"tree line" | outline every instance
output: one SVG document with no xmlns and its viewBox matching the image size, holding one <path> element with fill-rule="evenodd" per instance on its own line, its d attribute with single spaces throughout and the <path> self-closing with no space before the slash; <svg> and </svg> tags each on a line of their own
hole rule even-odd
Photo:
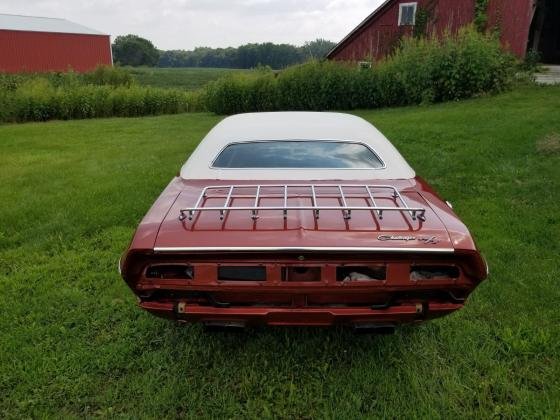
<svg viewBox="0 0 560 420">
<path fill-rule="evenodd" d="M 122 65 L 139 66 L 180 67 L 206 67 L 247 69 L 262 66 L 268 66 L 274 69 L 280 69 L 291 65 L 305 62 L 311 59 L 322 59 L 336 44 L 323 39 L 307 42 L 302 46 L 296 46 L 288 44 L 260 43 L 247 44 L 236 48 L 217 48 L 199 47 L 192 50 L 169 50 L 165 51 L 159 50 L 148 40 L 135 35 L 117 36 L 113 44 L 113 55 L 115 63 Z"/>
</svg>

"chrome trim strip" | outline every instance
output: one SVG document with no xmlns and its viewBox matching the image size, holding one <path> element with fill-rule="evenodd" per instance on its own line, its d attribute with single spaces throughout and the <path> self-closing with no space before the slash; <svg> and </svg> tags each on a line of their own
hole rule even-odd
<svg viewBox="0 0 560 420">
<path fill-rule="evenodd" d="M 153 252 L 160 252 L 164 253 L 169 252 L 253 252 L 307 252 L 311 251 L 324 252 L 377 252 L 400 253 L 425 253 L 448 254 L 454 253 L 454 248 L 406 248 L 384 247 L 155 247 Z"/>
</svg>

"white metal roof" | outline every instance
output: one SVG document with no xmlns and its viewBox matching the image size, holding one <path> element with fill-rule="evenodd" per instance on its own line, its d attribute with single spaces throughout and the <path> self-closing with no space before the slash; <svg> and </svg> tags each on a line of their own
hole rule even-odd
<svg viewBox="0 0 560 420">
<path fill-rule="evenodd" d="M 202 141 L 181 169 L 181 178 L 188 179 L 245 180 L 355 180 L 378 179 L 410 179 L 415 177 L 414 171 L 390 142 L 370 123 L 354 115 L 338 113 L 304 112 L 276 112 L 272 113 L 256 113 L 235 115 L 225 119 L 213 128 Z M 231 142 L 258 141 L 299 140 L 327 140 L 360 142 L 372 148 L 385 164 L 385 168 L 377 169 L 223 169 L 211 167 L 216 157 Z"/>
<path fill-rule="evenodd" d="M 61 18 L 38 17 L 32 16 L 15 15 L 5 14 L 0 14 L 0 30 L 25 31 L 38 32 L 63 33 L 97 35 L 107 35 L 101 32 Z"/>
</svg>

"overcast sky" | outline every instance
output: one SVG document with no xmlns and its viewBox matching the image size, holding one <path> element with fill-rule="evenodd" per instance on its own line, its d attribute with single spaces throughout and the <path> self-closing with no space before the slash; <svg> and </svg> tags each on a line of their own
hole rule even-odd
<svg viewBox="0 0 560 420">
<path fill-rule="evenodd" d="M 252 42 L 265 42 L 301 44 L 306 41 L 322 38 L 338 41 L 375 9 L 384 0 L 18 0 L 0 0 L 0 13 L 16 14 L 65 18 L 114 36 L 131 33 L 148 38 L 160 49 L 191 49 L 197 46 L 221 47 L 236 46 Z"/>
</svg>

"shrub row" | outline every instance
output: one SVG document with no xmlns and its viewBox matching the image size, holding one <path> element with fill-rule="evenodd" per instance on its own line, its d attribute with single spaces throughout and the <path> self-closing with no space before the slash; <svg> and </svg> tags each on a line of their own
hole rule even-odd
<svg viewBox="0 0 560 420">
<path fill-rule="evenodd" d="M 0 121 L 9 122 L 42 121 L 53 119 L 77 119 L 107 117 L 127 117 L 148 115 L 171 114 L 204 110 L 200 94 L 178 90 L 151 88 L 138 86 L 130 72 L 122 68 L 102 66 L 91 72 L 79 74 L 74 72 L 37 74 L 0 74 Z"/>
<path fill-rule="evenodd" d="M 208 110 L 221 114 L 248 112 L 287 110 L 346 110 L 360 108 L 371 108 L 457 100 L 502 90 L 508 87 L 514 72 L 515 60 L 503 51 L 498 40 L 490 35 L 481 34 L 472 28 L 466 28 L 453 36 L 445 36 L 441 39 L 424 39 L 406 38 L 395 52 L 385 60 L 375 64 L 371 69 L 361 69 L 354 65 L 331 62 L 313 62 L 289 68 L 279 74 L 263 71 L 252 74 L 236 74 L 212 83 L 207 88 L 205 101 Z"/>
<path fill-rule="evenodd" d="M 46 79 L 39 78 L 25 81 L 12 90 L 0 91 L 0 121 L 9 122 L 42 121 L 53 119 L 77 119 L 107 117 L 128 117 L 150 115 L 171 114 L 201 110 L 200 94 L 187 92 L 180 90 L 160 89 L 136 86 L 84 85 L 73 85 L 57 86 Z"/>
<path fill-rule="evenodd" d="M 359 108 L 371 108 L 457 100 L 499 91 L 507 88 L 515 71 L 515 60 L 503 51 L 498 40 L 492 36 L 479 33 L 473 27 L 464 29 L 454 36 L 426 39 L 406 38 L 392 55 L 368 69 L 361 69 L 355 64 L 331 62 L 313 62 L 289 68 L 277 74 L 268 69 L 260 69 L 250 73 L 238 73 L 209 84 L 206 89 L 196 92 L 138 86 L 129 71 L 121 68 L 101 67 L 92 72 L 83 74 L 69 73 L 0 75 L 0 121 L 9 122 L 42 121 L 53 119 L 74 119 L 118 116 L 123 117 L 168 114 L 209 110 L 219 114 L 285 110 L 349 110 Z"/>
<path fill-rule="evenodd" d="M 84 85 L 105 85 L 117 87 L 118 86 L 131 86 L 135 84 L 134 76 L 125 69 L 119 67 L 99 66 L 94 71 L 83 73 L 77 73 L 72 71 L 66 72 L 34 73 L 22 73 L 14 74 L 0 73 L 0 91 L 14 91 L 24 84 L 30 81 L 39 79 L 47 81 L 51 85 L 57 87 L 72 87 Z"/>
</svg>

